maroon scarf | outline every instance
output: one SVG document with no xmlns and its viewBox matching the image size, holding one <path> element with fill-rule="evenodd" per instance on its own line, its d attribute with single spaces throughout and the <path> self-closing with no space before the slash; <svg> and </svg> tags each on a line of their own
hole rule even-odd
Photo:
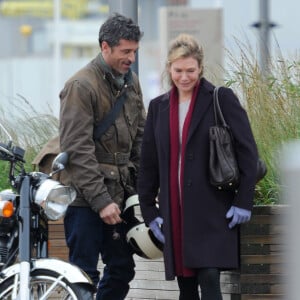
<svg viewBox="0 0 300 300">
<path fill-rule="evenodd" d="M 184 122 L 182 136 L 181 159 L 180 186 L 180 190 L 178 180 L 179 160 L 179 107 L 178 92 L 175 86 L 171 89 L 170 98 L 170 175 L 170 180 L 169 184 L 170 192 L 171 213 L 173 245 L 175 262 L 175 271 L 177 276 L 194 276 L 194 270 L 184 267 L 183 263 L 182 240 L 183 205 L 184 203 L 183 194 L 183 181 L 184 165 L 185 149 L 188 133 L 197 94 L 199 87 L 199 82 L 194 89 L 187 115 Z M 181 197 L 179 197 L 179 191 L 181 191 Z"/>
</svg>

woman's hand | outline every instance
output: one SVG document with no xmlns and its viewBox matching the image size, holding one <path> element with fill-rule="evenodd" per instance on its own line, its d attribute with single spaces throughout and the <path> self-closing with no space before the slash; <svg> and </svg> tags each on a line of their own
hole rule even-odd
<svg viewBox="0 0 300 300">
<path fill-rule="evenodd" d="M 228 219 L 232 218 L 231 222 L 228 225 L 230 229 L 237 225 L 238 224 L 246 223 L 246 222 L 250 221 L 251 217 L 251 211 L 249 210 L 243 209 L 235 206 L 231 206 L 226 215 L 227 220 Z"/>
<path fill-rule="evenodd" d="M 161 226 L 163 223 L 163 219 L 160 217 L 156 217 L 154 220 L 149 223 L 149 226 L 154 235 L 160 242 L 164 244 L 165 242 L 165 238 L 161 230 Z"/>
</svg>

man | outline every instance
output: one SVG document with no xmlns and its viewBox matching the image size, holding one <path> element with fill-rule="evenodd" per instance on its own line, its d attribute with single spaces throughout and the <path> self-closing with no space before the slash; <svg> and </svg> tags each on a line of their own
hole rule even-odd
<svg viewBox="0 0 300 300">
<path fill-rule="evenodd" d="M 143 34 L 138 26 L 130 19 L 118 14 L 113 14 L 101 27 L 99 33 L 99 44 L 101 51 L 98 56 L 68 80 L 60 94 L 61 103 L 60 118 L 60 142 L 61 150 L 69 153 L 69 162 L 66 169 L 77 192 L 77 198 L 68 209 L 64 221 L 66 240 L 69 250 L 69 260 L 84 270 L 98 287 L 96 300 L 120 300 L 125 298 L 129 289 L 129 282 L 133 279 L 135 266 L 131 250 L 126 240 L 126 224 L 122 221 L 121 214 L 125 199 L 135 192 L 135 183 L 139 161 L 139 157 L 145 118 L 145 113 L 140 86 L 136 75 L 130 69 L 139 46 L 139 42 Z M 94 138 L 97 125 L 102 122 L 123 94 L 126 98 L 121 109 L 107 130 L 100 137 Z M 105 266 L 103 275 L 100 281 L 97 265 L 100 254 Z"/>
</svg>

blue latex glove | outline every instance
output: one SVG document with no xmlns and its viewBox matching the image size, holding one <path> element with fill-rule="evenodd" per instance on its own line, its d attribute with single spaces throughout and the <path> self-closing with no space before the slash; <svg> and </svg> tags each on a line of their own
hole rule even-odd
<svg viewBox="0 0 300 300">
<path fill-rule="evenodd" d="M 161 230 L 161 226 L 163 223 L 163 219 L 160 217 L 156 217 L 154 220 L 149 223 L 149 226 L 154 235 L 160 242 L 164 244 L 165 242 L 165 238 Z"/>
<path fill-rule="evenodd" d="M 243 209 L 235 206 L 231 206 L 226 215 L 227 220 L 228 219 L 232 218 L 231 222 L 228 225 L 230 229 L 237 225 L 238 224 L 240 224 L 248 222 L 251 218 L 251 211 L 249 210 Z"/>
</svg>

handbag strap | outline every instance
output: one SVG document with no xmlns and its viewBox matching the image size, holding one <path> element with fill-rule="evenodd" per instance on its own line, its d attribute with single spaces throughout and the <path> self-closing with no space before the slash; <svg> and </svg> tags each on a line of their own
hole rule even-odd
<svg viewBox="0 0 300 300">
<path fill-rule="evenodd" d="M 94 128 L 93 138 L 95 140 L 99 139 L 104 132 L 108 129 L 115 120 L 117 117 L 126 99 L 126 92 L 124 92 L 118 97 L 115 104 L 111 110 L 104 119 L 99 122 Z"/>
<path fill-rule="evenodd" d="M 221 87 L 215 87 L 213 94 L 213 98 L 214 112 L 214 116 L 216 125 L 219 126 L 220 124 L 225 127 L 229 127 L 228 126 L 225 120 L 219 104 L 219 99 L 218 95 L 219 89 Z"/>
</svg>

